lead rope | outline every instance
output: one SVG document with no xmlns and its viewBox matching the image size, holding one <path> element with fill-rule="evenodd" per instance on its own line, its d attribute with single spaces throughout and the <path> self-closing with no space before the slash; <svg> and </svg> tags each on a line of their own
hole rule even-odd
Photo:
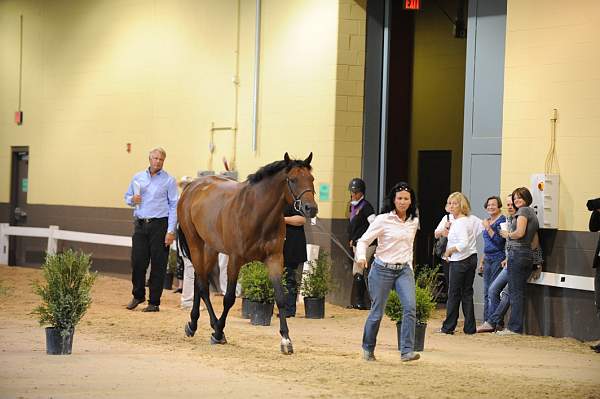
<svg viewBox="0 0 600 399">
<path fill-rule="evenodd" d="M 335 236 L 331 233 L 327 231 L 321 226 L 317 223 L 319 219 L 315 218 L 315 226 L 322 232 L 329 236 L 334 243 L 338 246 L 350 261 L 354 262 L 354 258 Z M 294 200 L 293 207 L 297 212 L 301 212 L 300 208 L 302 204 L 301 197 L 307 192 L 313 191 L 309 189 L 304 190 L 299 196 L 296 196 L 291 186 L 290 180 L 286 176 L 286 181 L 291 194 Z"/>
<path fill-rule="evenodd" d="M 334 243 L 339 247 L 350 261 L 354 262 L 354 258 L 335 236 L 331 233 L 327 231 L 321 226 L 318 224 L 319 220 L 315 218 L 317 223 L 315 223 L 315 226 L 322 232 L 329 236 Z"/>
</svg>

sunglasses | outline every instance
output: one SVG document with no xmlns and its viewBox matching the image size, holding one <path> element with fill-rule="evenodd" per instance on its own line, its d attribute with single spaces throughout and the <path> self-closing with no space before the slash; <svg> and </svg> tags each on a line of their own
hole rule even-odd
<svg viewBox="0 0 600 399">
<path fill-rule="evenodd" d="M 408 191 L 409 193 L 410 189 L 409 186 L 405 185 L 403 185 L 399 187 L 397 191 L 399 192 L 400 191 Z"/>
</svg>

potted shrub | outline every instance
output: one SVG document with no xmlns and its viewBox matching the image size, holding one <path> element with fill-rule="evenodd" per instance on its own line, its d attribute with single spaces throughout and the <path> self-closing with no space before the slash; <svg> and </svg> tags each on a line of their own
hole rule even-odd
<svg viewBox="0 0 600 399">
<path fill-rule="evenodd" d="M 177 267 L 177 253 L 174 249 L 169 249 L 169 253 L 167 265 L 166 274 L 164 281 L 163 288 L 167 290 L 172 289 L 173 279 L 176 273 Z"/>
<path fill-rule="evenodd" d="M 90 272 L 91 259 L 89 255 L 69 249 L 62 253 L 46 256 L 45 262 L 42 267 L 44 283 L 37 281 L 33 283 L 34 292 L 42 298 L 42 304 L 35 308 L 33 313 L 38 315 L 40 325 L 50 325 L 46 330 L 46 342 L 47 354 L 71 354 L 74 329 L 91 304 L 91 289 L 98 274 Z"/>
<path fill-rule="evenodd" d="M 244 272 L 240 283 L 242 287 L 243 294 L 250 303 L 250 320 L 252 325 L 261 325 L 266 326 L 270 325 L 273 313 L 274 299 L 274 290 L 265 265 L 259 261 L 253 261 L 243 266 Z"/>
<path fill-rule="evenodd" d="M 385 311 L 385 315 L 389 317 L 391 321 L 396 323 L 397 330 L 398 350 L 401 350 L 401 326 L 403 315 L 403 308 L 400 300 L 395 290 L 392 290 L 389 295 L 386 304 Z"/>
<path fill-rule="evenodd" d="M 427 323 L 436 305 L 434 294 L 437 286 L 437 279 L 438 267 L 428 269 L 423 267 L 420 271 L 418 266 L 415 288 L 416 312 L 415 334 L 414 351 L 424 351 L 424 342 Z M 397 327 L 398 349 L 401 349 L 400 343 L 401 339 L 401 327 L 403 312 L 402 305 L 396 291 L 391 291 L 386 304 L 385 313 L 391 320 L 395 322 Z"/>
<path fill-rule="evenodd" d="M 301 293 L 304 297 L 305 315 L 306 318 L 324 318 L 325 310 L 324 300 L 329 289 L 330 271 L 331 267 L 327 252 L 321 252 L 316 260 L 310 261 L 311 266 L 309 270 L 303 272 L 301 287 Z"/>
</svg>

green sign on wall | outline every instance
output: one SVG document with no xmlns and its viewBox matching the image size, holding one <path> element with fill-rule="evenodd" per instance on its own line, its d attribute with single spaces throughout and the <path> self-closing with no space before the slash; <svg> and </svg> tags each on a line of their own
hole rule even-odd
<svg viewBox="0 0 600 399">
<path fill-rule="evenodd" d="M 330 201 L 330 184 L 326 183 L 320 183 L 319 186 L 319 200 L 322 201 Z"/>
<path fill-rule="evenodd" d="M 21 188 L 24 193 L 28 192 L 28 178 L 23 178 L 21 182 Z"/>
</svg>

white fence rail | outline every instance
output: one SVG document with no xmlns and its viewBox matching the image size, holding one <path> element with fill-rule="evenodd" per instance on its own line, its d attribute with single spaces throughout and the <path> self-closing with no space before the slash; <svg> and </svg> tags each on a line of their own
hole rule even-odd
<svg viewBox="0 0 600 399">
<path fill-rule="evenodd" d="M 58 226 L 50 226 L 48 228 L 12 226 L 5 223 L 0 223 L 0 264 L 8 264 L 9 246 L 9 235 L 18 236 L 48 238 L 47 251 L 50 254 L 56 254 L 58 240 L 61 240 L 127 247 L 132 247 L 131 236 L 122 236 L 60 230 Z M 538 280 L 530 281 L 533 284 L 589 291 L 594 291 L 594 279 L 589 277 L 543 272 Z M 309 260 L 316 258 L 319 250 L 318 246 L 307 245 L 307 249 Z M 174 243 L 172 247 L 174 250 Z"/>
<path fill-rule="evenodd" d="M 9 236 L 37 237 L 42 238 L 48 238 L 47 251 L 50 254 L 56 254 L 57 248 L 58 240 L 62 240 L 80 242 L 128 247 L 132 245 L 130 236 L 122 236 L 80 232 L 64 230 L 60 230 L 59 226 L 50 226 L 48 228 L 12 226 L 5 223 L 0 223 L 0 264 L 8 264 L 9 246 Z"/>
</svg>

